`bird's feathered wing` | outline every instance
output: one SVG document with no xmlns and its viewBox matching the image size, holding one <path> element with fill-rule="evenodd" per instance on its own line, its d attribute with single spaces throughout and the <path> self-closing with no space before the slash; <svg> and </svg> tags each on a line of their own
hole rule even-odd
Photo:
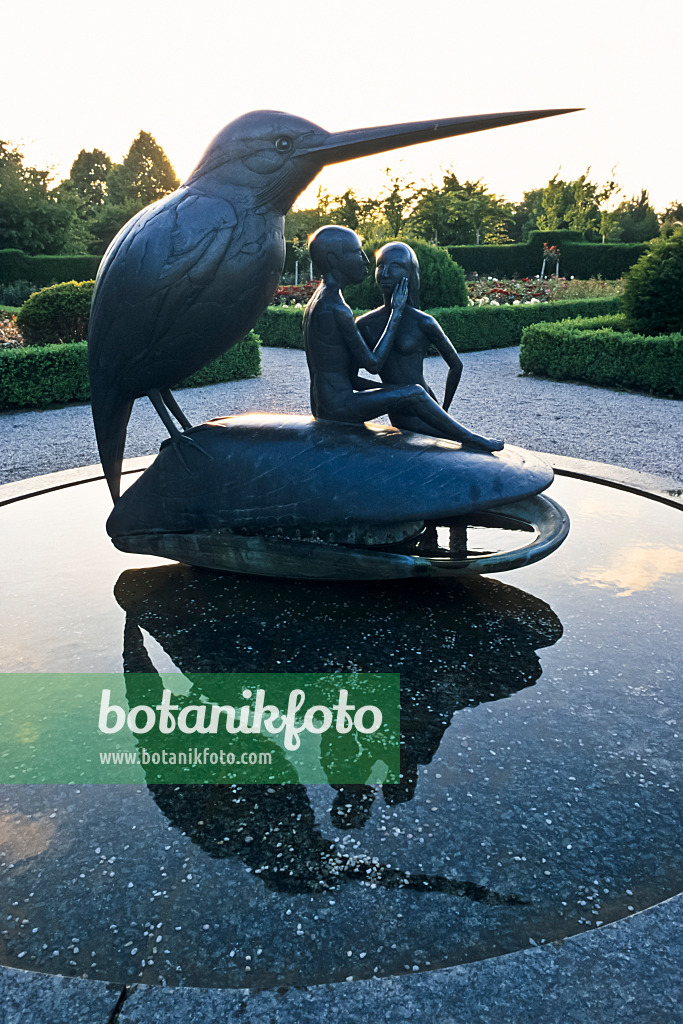
<svg viewBox="0 0 683 1024">
<path fill-rule="evenodd" d="M 89 356 L 92 410 L 101 462 L 113 497 L 117 500 L 127 425 L 134 399 L 152 390 L 174 385 L 239 339 L 252 324 L 233 321 L 231 309 L 255 283 L 240 279 L 240 220 L 232 203 L 182 189 L 138 213 L 116 236 L 102 261 L 93 296 L 89 332 Z"/>
<path fill-rule="evenodd" d="M 113 241 L 103 259 L 94 290 L 89 332 L 89 352 L 91 375 L 103 375 L 132 397 L 148 393 L 149 382 L 145 367 L 149 363 L 158 384 L 160 373 L 166 385 L 179 382 L 174 376 L 176 362 L 181 372 L 188 357 L 186 330 L 189 322 L 194 321 L 197 330 L 206 330 L 206 307 L 213 305 L 212 285 L 232 262 L 239 238 L 238 218 L 234 207 L 227 201 L 194 194 L 185 188 L 141 211 L 125 226 Z M 224 289 L 224 303 L 230 304 L 229 283 Z"/>
</svg>

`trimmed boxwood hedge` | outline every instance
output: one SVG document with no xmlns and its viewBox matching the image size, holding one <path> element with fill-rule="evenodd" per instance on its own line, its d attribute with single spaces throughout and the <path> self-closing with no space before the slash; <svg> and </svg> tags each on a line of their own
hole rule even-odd
<svg viewBox="0 0 683 1024">
<path fill-rule="evenodd" d="M 562 255 L 560 270 L 563 275 L 584 279 L 599 275 L 604 279 L 619 279 L 648 249 L 643 243 L 588 243 L 581 241 L 580 233 L 568 231 L 552 232 L 532 232 L 526 244 L 447 246 L 448 253 L 466 272 L 508 277 L 514 274 L 533 277 L 540 272 L 543 242 L 559 245 Z M 17 249 L 0 250 L 0 284 L 7 284 L 19 280 L 28 280 L 40 286 L 71 280 L 84 281 L 95 277 L 102 256 L 77 255 L 69 256 L 30 256 Z M 292 242 L 287 241 L 284 272 L 292 273 L 294 269 L 294 254 Z"/>
<path fill-rule="evenodd" d="M 493 307 L 489 306 L 429 310 L 459 351 L 474 351 L 519 345 L 525 328 L 534 323 L 564 320 L 569 317 L 591 316 L 599 313 L 612 314 L 619 311 L 621 302 L 617 299 L 562 300 L 556 302 Z"/>
<path fill-rule="evenodd" d="M 254 330 L 258 333 L 262 345 L 272 347 L 303 349 L 303 317 L 304 309 L 291 306 L 269 306 L 255 325 Z"/>
<path fill-rule="evenodd" d="M 561 254 L 560 269 L 561 276 L 585 279 L 599 276 L 607 280 L 620 279 L 649 248 L 643 243 L 589 243 L 581 241 L 578 232 L 531 232 L 527 243 L 505 245 L 447 246 L 451 258 L 461 265 L 466 273 L 504 277 L 516 275 L 523 277 L 534 277 L 540 273 L 542 261 L 543 243 L 550 245 L 559 245 Z"/>
<path fill-rule="evenodd" d="M 559 380 L 573 380 L 602 386 L 632 389 L 670 397 L 683 398 L 683 334 L 679 333 L 650 337 L 625 330 L 606 325 L 586 329 L 585 324 L 568 320 L 552 324 L 536 324 L 524 329 L 520 351 L 520 366 L 524 372 Z"/>
<path fill-rule="evenodd" d="M 88 402 L 90 393 L 88 373 L 87 342 L 0 350 L 0 409 L 24 407 L 42 408 L 52 405 L 70 402 Z M 178 387 L 196 387 L 260 375 L 260 351 L 259 338 L 253 331 L 244 339 L 217 359 L 181 383 Z"/>
<path fill-rule="evenodd" d="M 102 256 L 79 255 L 57 256 L 42 256 L 29 255 L 18 249 L 0 249 L 0 284 L 7 284 L 17 280 L 26 280 L 40 286 L 45 286 L 71 280 L 82 281 L 95 278 L 100 261 Z"/>
<path fill-rule="evenodd" d="M 598 313 L 615 314 L 620 308 L 619 299 L 599 299 L 572 300 L 516 306 L 435 308 L 428 311 L 435 317 L 459 351 L 473 351 L 519 345 L 525 326 L 540 321 L 555 321 L 577 316 L 590 316 Z M 302 324 L 303 309 L 291 307 L 270 307 L 255 326 L 264 346 L 304 349 Z"/>
</svg>

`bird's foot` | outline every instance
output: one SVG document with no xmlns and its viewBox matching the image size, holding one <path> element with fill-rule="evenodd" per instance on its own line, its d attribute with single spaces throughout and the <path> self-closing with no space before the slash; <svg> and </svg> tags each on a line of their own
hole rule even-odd
<svg viewBox="0 0 683 1024">
<path fill-rule="evenodd" d="M 160 450 L 170 444 L 178 444 L 178 458 L 186 472 L 190 472 L 190 468 L 184 454 L 185 448 L 188 445 L 197 450 L 211 461 L 214 461 L 214 456 L 207 452 L 200 442 L 185 433 L 177 431 L 170 437 L 165 439 L 160 446 Z"/>
</svg>

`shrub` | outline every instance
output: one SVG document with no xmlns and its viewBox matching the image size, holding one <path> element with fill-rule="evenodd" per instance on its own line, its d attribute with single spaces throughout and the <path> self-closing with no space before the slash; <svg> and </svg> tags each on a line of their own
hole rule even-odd
<svg viewBox="0 0 683 1024">
<path fill-rule="evenodd" d="M 572 320 L 551 324 L 536 324 L 524 329 L 520 351 L 520 366 L 524 372 L 550 377 L 557 380 L 575 380 L 601 386 L 626 388 L 675 397 L 683 397 L 683 333 L 650 337 L 607 326 L 600 326 L 596 329 L 584 329 L 580 322 Z"/>
<path fill-rule="evenodd" d="M 652 335 L 683 330 L 683 231 L 679 230 L 669 238 L 655 240 L 646 254 L 641 257 L 626 277 L 623 302 L 629 325 L 636 332 Z"/>
<path fill-rule="evenodd" d="M 16 321 L 28 345 L 43 345 L 86 340 L 94 281 L 79 282 L 71 281 L 65 283 L 54 285 L 35 293 L 24 303 Z"/>
<path fill-rule="evenodd" d="M 464 273 L 461 267 L 451 259 L 448 252 L 445 248 L 413 240 L 403 240 L 415 250 L 420 269 L 420 279 L 421 305 L 423 309 L 438 306 L 466 306 L 468 301 Z M 348 286 L 344 291 L 344 297 L 351 307 L 365 310 L 375 308 L 384 301 L 374 279 L 375 269 L 374 251 L 365 250 L 370 262 L 369 274 L 361 284 Z"/>
<path fill-rule="evenodd" d="M 12 307 L 20 307 L 35 291 L 39 290 L 39 286 L 31 282 L 24 280 L 17 280 L 9 284 L 0 285 L 0 304 Z"/>
<path fill-rule="evenodd" d="M 61 344 L 0 350 L 0 409 L 27 407 L 39 408 L 74 401 L 85 402 L 89 400 L 89 388 L 87 343 L 80 342 L 69 345 Z M 258 375 L 260 371 L 259 337 L 251 332 L 243 340 L 216 360 L 183 382 L 179 387 L 193 387 Z"/>
</svg>

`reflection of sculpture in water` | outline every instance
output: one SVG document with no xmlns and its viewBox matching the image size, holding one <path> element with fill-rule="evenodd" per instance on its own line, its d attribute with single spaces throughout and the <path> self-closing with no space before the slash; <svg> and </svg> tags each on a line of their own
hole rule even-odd
<svg viewBox="0 0 683 1024">
<path fill-rule="evenodd" d="M 547 604 L 495 581 L 478 579 L 464 587 L 365 585 L 362 591 L 352 585 L 316 586 L 258 580 L 226 580 L 176 565 L 122 573 L 114 593 L 126 613 L 124 671 L 150 674 L 146 680 L 127 678 L 129 705 L 155 705 L 163 687 L 145 648 L 141 628 L 150 632 L 191 684 L 190 693 L 174 698 L 183 705 L 223 699 L 204 690 L 207 672 L 349 672 L 361 665 L 366 672 L 398 671 L 401 675 L 401 783 L 380 789 L 387 805 L 412 800 L 418 781 L 418 766 L 431 762 L 457 709 L 504 697 L 536 682 L 542 673 L 535 649 L 555 643 L 563 630 Z M 156 783 L 153 768 L 145 769 L 152 796 L 170 821 L 214 857 L 238 857 L 272 889 L 299 892 L 329 888 L 354 880 L 384 887 L 443 893 L 491 904 L 523 903 L 518 895 L 501 895 L 473 882 L 403 871 L 362 855 L 348 856 L 320 833 L 306 791 L 291 770 L 292 785 L 167 785 Z M 370 786 L 337 786 L 331 820 L 342 829 L 363 827 L 379 789 Z M 332 779 L 338 750 L 327 750 L 322 757 Z M 280 748 L 264 739 L 275 757 L 283 758 Z M 187 607 L 195 613 L 188 622 Z"/>
<path fill-rule="evenodd" d="M 311 406 L 314 417 L 341 422 L 361 423 L 385 414 L 402 417 L 413 431 L 422 426 L 421 432 L 448 439 L 485 451 L 502 450 L 502 442 L 476 434 L 452 419 L 425 388 L 421 372 L 419 381 L 390 381 L 381 385 L 358 377 L 359 368 L 381 374 L 389 362 L 398 337 L 403 333 L 406 347 L 425 329 L 417 309 L 405 312 L 409 297 L 409 280 L 399 272 L 383 307 L 381 325 L 379 315 L 372 321 L 374 350 L 370 349 L 341 293 L 346 284 L 361 283 L 367 272 L 368 262 L 358 236 L 347 227 L 325 226 L 317 230 L 308 242 L 311 258 L 323 275 L 323 282 L 307 305 L 304 317 L 305 346 L 311 381 Z"/>
</svg>

